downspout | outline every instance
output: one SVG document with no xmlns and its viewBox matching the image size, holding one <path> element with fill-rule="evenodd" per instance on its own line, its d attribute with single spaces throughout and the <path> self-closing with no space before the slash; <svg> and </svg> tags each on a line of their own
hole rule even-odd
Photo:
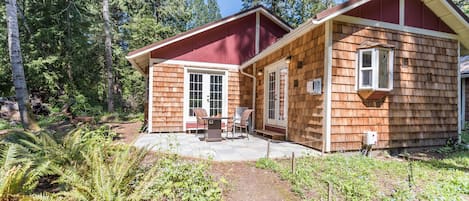
<svg viewBox="0 0 469 201">
<path fill-rule="evenodd" d="M 255 76 L 254 77 L 256 70 L 256 65 L 255 63 L 251 66 L 253 66 L 253 75 L 249 74 L 245 72 L 244 73 L 244 68 L 240 68 L 240 72 L 241 74 L 246 76 L 252 78 L 253 82 L 253 84 L 252 89 L 253 87 L 252 96 L 252 107 L 253 111 L 252 116 L 252 127 L 255 131 L 255 123 L 256 117 L 255 119 L 256 109 L 256 103 L 255 105 L 256 97 L 256 88 L 257 80 Z"/>
</svg>

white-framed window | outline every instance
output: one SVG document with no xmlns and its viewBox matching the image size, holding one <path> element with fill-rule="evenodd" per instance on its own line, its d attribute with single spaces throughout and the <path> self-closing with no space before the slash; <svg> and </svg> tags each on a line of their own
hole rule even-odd
<svg viewBox="0 0 469 201">
<path fill-rule="evenodd" d="M 368 49 L 362 49 L 358 50 L 358 69 L 357 73 L 358 77 L 357 89 L 360 90 L 387 91 L 393 90 L 393 58 L 394 53 L 393 49 L 387 48 L 370 48 Z"/>
</svg>

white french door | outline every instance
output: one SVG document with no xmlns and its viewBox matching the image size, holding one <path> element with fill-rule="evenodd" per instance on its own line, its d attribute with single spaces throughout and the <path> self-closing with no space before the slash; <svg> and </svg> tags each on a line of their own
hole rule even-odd
<svg viewBox="0 0 469 201">
<path fill-rule="evenodd" d="M 265 79 L 265 109 L 266 113 L 265 116 L 267 124 L 272 125 L 283 127 L 286 127 L 287 123 L 288 109 L 288 70 L 287 66 L 284 62 L 280 62 L 266 68 Z"/>
<path fill-rule="evenodd" d="M 186 120 L 194 122 L 196 119 L 193 110 L 195 108 L 204 108 L 209 116 L 226 115 L 225 96 L 226 93 L 225 74 L 224 72 L 212 72 L 192 71 L 188 71 L 187 74 L 186 86 L 185 86 L 187 95 L 185 99 L 185 103 L 187 106 L 188 110 L 185 111 Z"/>
</svg>

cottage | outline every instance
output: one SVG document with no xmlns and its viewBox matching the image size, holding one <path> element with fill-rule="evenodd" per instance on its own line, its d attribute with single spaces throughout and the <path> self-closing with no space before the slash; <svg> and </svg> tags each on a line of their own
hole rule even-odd
<svg viewBox="0 0 469 201">
<path fill-rule="evenodd" d="M 293 30 L 285 23 L 262 7 L 257 7 L 130 53 L 127 59 L 149 79 L 148 127 L 150 132 L 177 132 L 192 129 L 195 121 L 190 110 L 195 107 L 205 107 L 212 114 L 233 115 L 235 106 L 249 106 L 255 110 L 253 124 L 258 133 L 282 135 L 287 139 L 326 152 L 356 150 L 361 148 L 364 133 L 377 135 L 377 148 L 419 147 L 444 145 L 449 138 L 457 138 L 462 126 L 461 88 L 458 57 L 469 54 L 469 19 L 449 0 L 351 0 L 320 13 Z"/>
</svg>

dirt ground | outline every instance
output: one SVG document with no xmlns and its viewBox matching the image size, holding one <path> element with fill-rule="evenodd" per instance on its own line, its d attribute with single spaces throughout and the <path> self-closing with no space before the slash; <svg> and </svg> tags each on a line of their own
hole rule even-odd
<svg viewBox="0 0 469 201">
<path fill-rule="evenodd" d="M 142 125 L 142 122 L 127 122 L 123 123 L 110 123 L 106 124 L 109 125 L 112 130 L 118 134 L 117 140 L 126 143 L 130 144 L 136 140 L 139 134 L 139 131 Z"/>
<path fill-rule="evenodd" d="M 254 162 L 226 162 L 222 163 L 218 162 L 213 162 L 211 168 L 210 174 L 218 181 L 220 181 L 223 193 L 223 200 L 230 201 L 289 201 L 300 200 L 291 190 L 290 184 L 286 181 L 282 181 L 278 176 L 278 175 L 270 171 L 256 168 Z M 138 136 L 141 123 L 137 122 L 138 123 L 109 123 L 110 127 L 119 134 L 118 140 L 127 143 L 132 143 Z"/>
<path fill-rule="evenodd" d="M 223 200 L 232 201 L 242 201 L 246 200 L 257 201 L 287 201 L 300 200 L 291 190 L 290 184 L 286 181 L 282 181 L 278 176 L 278 175 L 270 171 L 256 168 L 254 162 L 225 162 L 221 163 L 215 162 L 212 165 L 210 174 L 214 176 L 218 180 L 225 180 L 227 183 L 222 183 L 223 195 Z"/>
</svg>

